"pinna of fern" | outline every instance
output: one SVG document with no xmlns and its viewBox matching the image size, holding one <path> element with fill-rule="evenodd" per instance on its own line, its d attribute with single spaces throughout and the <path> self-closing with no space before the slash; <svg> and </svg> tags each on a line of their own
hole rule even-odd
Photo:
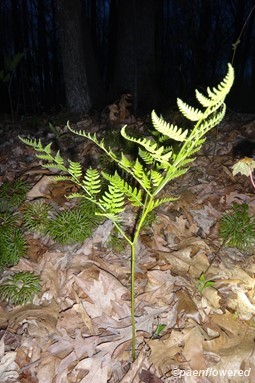
<svg viewBox="0 0 255 383">
<path fill-rule="evenodd" d="M 156 112 L 152 111 L 152 124 L 159 137 L 158 141 L 148 137 L 139 138 L 130 136 L 127 132 L 127 125 L 120 130 L 123 138 L 137 145 L 139 149 L 137 158 L 130 159 L 122 152 L 118 155 L 94 134 L 83 131 L 76 131 L 67 124 L 70 131 L 92 141 L 105 152 L 110 159 L 116 163 L 121 170 L 112 175 L 90 168 L 83 172 L 80 164 L 71 162 L 66 167 L 59 153 L 52 155 L 49 146 L 43 147 L 40 141 L 21 139 L 24 143 L 32 147 L 39 153 L 38 158 L 42 159 L 44 167 L 56 168 L 65 174 L 58 179 L 67 178 L 80 186 L 84 193 L 80 195 L 75 194 L 70 197 L 82 196 L 97 205 L 98 213 L 112 220 L 115 226 L 131 246 L 131 314 L 132 336 L 132 356 L 135 360 L 135 296 L 134 289 L 136 246 L 139 235 L 148 214 L 154 209 L 163 203 L 174 200 L 174 197 L 163 198 L 157 197 L 167 183 L 187 172 L 188 166 L 194 159 L 195 153 L 199 150 L 205 139 L 205 134 L 223 119 L 226 110 L 225 99 L 234 81 L 234 69 L 229 63 L 226 76 L 217 88 L 207 88 L 207 96 L 196 90 L 196 97 L 202 109 L 196 109 L 178 99 L 177 104 L 182 115 L 194 123 L 194 127 L 189 132 L 176 125 L 167 123 L 162 117 L 157 116 Z M 125 209 L 126 200 L 139 209 L 138 218 L 135 222 L 132 236 L 128 236 L 120 226 L 121 214 Z M 172 147 L 164 146 L 165 138 L 180 142 L 182 146 L 177 153 Z M 108 187 L 104 191 L 102 179 L 108 181 Z M 134 183 L 127 182 L 131 175 Z M 127 178 L 120 175 L 124 172 Z"/>
</svg>

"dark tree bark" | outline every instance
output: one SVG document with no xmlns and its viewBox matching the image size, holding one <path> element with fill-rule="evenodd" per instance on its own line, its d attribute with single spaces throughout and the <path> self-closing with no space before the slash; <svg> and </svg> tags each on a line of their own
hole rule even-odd
<svg viewBox="0 0 255 383">
<path fill-rule="evenodd" d="M 47 40 L 47 36 L 46 23 L 47 13 L 46 4 L 40 0 L 38 3 L 38 64 L 40 83 L 41 100 L 43 101 L 43 105 L 48 109 L 51 103 L 50 86 L 50 65 Z"/>
<path fill-rule="evenodd" d="M 89 111 L 91 107 L 91 101 L 89 93 L 88 82 L 86 70 L 86 59 L 84 49 L 82 34 L 82 24 L 84 23 L 84 19 L 82 16 L 82 7 L 81 0 L 56 0 L 58 18 L 60 33 L 60 42 L 62 54 L 63 70 L 65 86 L 66 100 L 68 108 L 73 112 L 78 113 L 85 113 Z"/>
<path fill-rule="evenodd" d="M 86 13 L 86 9 L 83 9 L 83 41 L 84 51 L 87 52 L 86 63 L 86 70 L 88 82 L 88 88 L 92 106 L 97 108 L 103 106 L 105 101 L 105 96 L 102 83 L 102 77 L 101 73 L 103 73 L 102 67 L 100 72 L 100 62 L 103 67 L 103 61 L 104 61 L 102 44 L 100 44 L 100 29 L 98 25 L 98 17 L 97 10 L 96 1 L 92 1 L 90 5 L 90 18 L 85 18 L 84 16 Z M 101 31 L 102 35 L 105 31 Z"/>
<path fill-rule="evenodd" d="M 135 109 L 150 109 L 156 106 L 158 96 L 156 85 L 155 58 L 155 0 L 143 0 L 137 1 L 133 0 L 128 2 L 125 0 L 119 0 L 117 3 L 118 10 L 117 41 L 115 60 L 114 82 L 113 87 L 115 95 L 125 91 L 129 91 L 133 94 L 135 103 Z"/>
</svg>

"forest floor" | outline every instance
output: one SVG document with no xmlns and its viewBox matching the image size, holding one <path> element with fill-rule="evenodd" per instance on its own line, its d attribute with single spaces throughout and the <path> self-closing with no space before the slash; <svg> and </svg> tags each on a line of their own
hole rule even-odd
<svg viewBox="0 0 255 383">
<path fill-rule="evenodd" d="M 135 280 L 136 290 L 136 359 L 132 364 L 131 355 L 130 295 L 130 251 L 128 246 L 120 247 L 109 246 L 108 240 L 112 229 L 112 223 L 106 220 L 97 227 L 91 236 L 82 243 L 71 245 L 60 245 L 46 237 L 25 232 L 29 247 L 26 257 L 21 258 L 18 264 L 3 271 L 1 276 L 18 271 L 34 271 L 40 278 L 42 288 L 40 293 L 31 304 L 16 306 L 2 302 L 0 308 L 0 382 L 41 383 L 144 383 L 177 382 L 184 383 L 246 383 L 255 381 L 255 253 L 253 249 L 250 253 L 222 245 L 218 230 L 219 220 L 224 212 L 231 210 L 233 203 L 248 204 L 250 216 L 255 216 L 255 192 L 248 178 L 239 174 L 234 177 L 231 168 L 235 162 L 233 158 L 233 148 L 242 138 L 255 139 L 255 116 L 236 114 L 227 116 L 222 123 L 208 134 L 207 139 L 187 173 L 167 186 L 165 194 L 180 195 L 179 201 L 163 205 L 157 210 L 154 220 L 143 230 L 139 241 Z M 24 137 L 33 136 L 26 120 L 14 129 L 2 120 L 1 124 L 0 183 L 20 178 L 29 182 L 31 189 L 27 198 L 31 201 L 39 198 L 64 208 L 68 203 L 64 197 L 69 186 L 62 183 L 60 187 L 49 191 L 48 173 L 43 171 L 33 150 L 25 145 L 18 139 L 18 134 Z M 63 145 L 67 156 L 90 158 L 89 147 L 84 156 L 84 143 L 70 142 L 70 137 Z M 36 129 L 36 137 L 50 141 L 53 136 L 42 123 Z M 204 272 L 206 281 L 214 281 L 212 285 L 197 289 Z M 132 212 L 127 211 L 126 224 L 132 226 L 133 219 Z M 79 123 L 89 127 L 94 122 L 88 118 Z M 160 332 L 159 325 L 166 325 Z"/>
</svg>

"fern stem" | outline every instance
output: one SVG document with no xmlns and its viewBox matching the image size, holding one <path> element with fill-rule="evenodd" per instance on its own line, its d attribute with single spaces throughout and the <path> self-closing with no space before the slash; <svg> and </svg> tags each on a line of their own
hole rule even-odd
<svg viewBox="0 0 255 383">
<path fill-rule="evenodd" d="M 135 361 L 136 355 L 135 343 L 136 339 L 136 333 L 135 312 L 135 270 L 136 252 L 136 248 L 137 240 L 133 242 L 131 246 L 131 318 L 132 338 L 132 343 L 131 347 L 132 351 L 131 350 L 132 356 L 132 360 Z"/>
<path fill-rule="evenodd" d="M 133 240 L 131 243 L 131 316 L 132 338 L 132 357 L 133 361 L 135 360 L 136 356 L 135 348 L 136 334 L 135 311 L 135 274 L 136 254 L 137 242 L 142 228 L 145 220 L 148 214 L 152 209 L 153 203 L 155 196 L 151 195 L 148 201 L 148 195 L 147 193 L 146 197 L 143 210 L 139 221 L 135 230 Z"/>
<path fill-rule="evenodd" d="M 116 228 L 123 237 L 128 243 L 132 248 L 133 242 L 132 240 L 131 242 L 131 240 L 125 233 L 121 228 L 121 227 L 117 222 L 113 221 L 113 223 Z"/>
</svg>

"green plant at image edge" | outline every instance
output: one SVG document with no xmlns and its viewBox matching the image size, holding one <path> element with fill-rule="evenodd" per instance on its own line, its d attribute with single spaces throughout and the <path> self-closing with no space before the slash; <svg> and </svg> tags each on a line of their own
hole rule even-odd
<svg viewBox="0 0 255 383">
<path fill-rule="evenodd" d="M 24 224 L 27 229 L 32 232 L 35 232 L 43 234 L 47 234 L 50 221 L 49 212 L 50 214 L 51 208 L 47 203 L 40 201 L 36 201 L 30 203 L 26 205 L 23 212 L 23 216 Z"/>
<path fill-rule="evenodd" d="M 36 201 L 26 205 L 23 214 L 24 225 L 29 231 L 45 235 L 49 235 L 54 241 L 64 245 L 71 245 L 83 241 L 91 235 L 96 226 L 100 224 L 102 220 L 100 217 L 95 216 L 95 206 L 87 201 L 83 201 L 73 208 L 64 210 L 56 213 L 50 205 L 41 201 Z"/>
<path fill-rule="evenodd" d="M 235 247 L 241 250 L 246 251 L 251 251 L 255 244 L 255 217 L 250 217 L 248 211 L 249 207 L 247 203 L 240 204 L 234 203 L 232 206 L 232 211 L 224 213 L 221 218 L 219 224 L 219 233 L 224 242 L 224 244 L 230 247 Z"/>
<path fill-rule="evenodd" d="M 197 289 L 201 294 L 202 292 L 205 288 L 212 287 L 215 283 L 215 282 L 211 280 L 207 280 L 205 279 L 205 275 L 203 274 L 202 273 L 199 279 L 199 281 L 197 285 Z"/>
<path fill-rule="evenodd" d="M 12 211 L 19 207 L 24 201 L 25 199 L 26 193 L 27 193 L 29 189 L 29 185 L 25 182 L 20 180 L 17 180 L 13 182 L 4 182 L 0 187 L 0 212 Z"/>
<path fill-rule="evenodd" d="M 202 109 L 196 109 L 179 99 L 177 101 L 179 112 L 194 124 L 193 128 L 189 131 L 167 122 L 153 110 L 151 117 L 154 129 L 167 140 L 161 140 L 155 141 L 151 136 L 139 138 L 128 135 L 126 125 L 121 130 L 122 137 L 139 147 L 137 158 L 131 159 L 122 152 L 116 153 L 110 148 L 106 147 L 103 140 L 99 141 L 97 135 L 74 130 L 67 124 L 70 131 L 94 142 L 121 170 L 111 174 L 90 167 L 84 172 L 80 163 L 71 161 L 67 165 L 58 151 L 55 155 L 51 149 L 51 143 L 44 147 L 40 141 L 21 138 L 24 143 L 34 148 L 38 152 L 37 156 L 43 163 L 43 167 L 50 169 L 56 169 L 63 174 L 55 178 L 61 180 L 71 180 L 84 192 L 73 194 L 70 198 L 82 197 L 95 204 L 97 215 L 111 220 L 118 231 L 131 247 L 131 312 L 132 342 L 132 359 L 135 360 L 136 354 L 135 349 L 136 334 L 135 311 L 135 271 L 136 249 L 138 239 L 147 217 L 150 212 L 162 204 L 175 200 L 175 197 L 160 198 L 160 193 L 169 182 L 186 173 L 190 164 L 194 159 L 196 154 L 204 142 L 206 133 L 223 120 L 226 110 L 225 99 L 231 88 L 234 80 L 234 69 L 229 63 L 226 76 L 217 88 L 207 88 L 207 96 L 196 90 L 196 98 Z M 133 231 L 131 235 L 125 232 L 121 224 L 121 216 L 125 209 L 127 200 L 138 212 Z M 176 141 L 181 144 L 179 151 L 175 151 L 173 146 L 164 146 L 168 139 Z M 135 181 L 131 185 L 128 181 L 130 177 Z M 109 186 L 102 188 L 106 181 Z"/>
<path fill-rule="evenodd" d="M 51 238 L 61 244 L 65 245 L 69 245 L 84 241 L 87 237 L 91 236 L 93 230 L 96 226 L 101 220 L 93 217 L 89 211 L 84 210 L 79 206 L 78 206 L 70 210 L 66 210 L 59 213 L 57 215 L 55 218 L 49 221 L 48 232 Z"/>
<path fill-rule="evenodd" d="M 27 250 L 27 243 L 25 238 L 19 228 L 14 228 L 11 227 L 7 228 L 1 228 L 0 231 L 0 271 L 6 267 L 12 266 L 18 263 L 21 257 L 25 255 Z"/>
<path fill-rule="evenodd" d="M 4 277 L 0 283 L 0 299 L 5 301 L 14 305 L 23 305 L 28 303 L 32 303 L 34 298 L 41 291 L 40 278 L 33 273 L 27 272 L 18 272 Z"/>
</svg>

